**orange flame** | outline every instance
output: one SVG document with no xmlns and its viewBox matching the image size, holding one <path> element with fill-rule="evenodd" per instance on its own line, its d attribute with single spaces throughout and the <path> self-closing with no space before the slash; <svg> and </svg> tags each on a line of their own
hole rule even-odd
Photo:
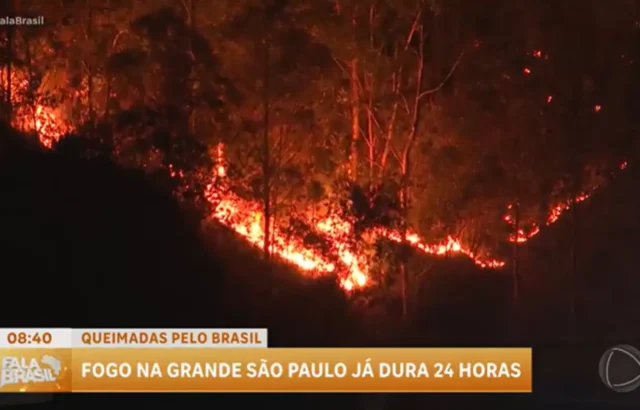
<svg viewBox="0 0 640 410">
<path fill-rule="evenodd" d="M 26 92 L 29 86 L 29 80 L 25 78 L 25 74 L 18 70 L 13 70 L 11 77 L 11 90 L 12 102 L 14 110 L 12 124 L 16 128 L 25 131 L 35 131 L 38 135 L 40 143 L 47 148 L 51 148 L 65 133 L 71 131 L 56 116 L 53 108 L 43 105 L 37 97 L 34 101 L 29 101 L 25 98 Z M 4 90 L 8 86 L 6 78 L 2 77 L 1 86 Z"/>
<path fill-rule="evenodd" d="M 213 182 L 207 188 L 206 197 L 214 206 L 213 218 L 233 230 L 250 243 L 260 247 L 264 245 L 264 224 L 260 205 L 254 202 L 245 200 L 234 194 L 226 187 L 227 172 L 224 155 L 224 148 L 221 143 L 215 150 L 216 165 Z M 339 261 L 342 268 L 346 273 L 340 281 L 341 286 L 347 291 L 364 288 L 372 283 L 369 272 L 369 263 L 364 256 L 357 255 L 349 246 L 345 239 L 352 235 L 353 226 L 351 222 L 337 216 L 330 216 L 315 223 L 315 230 L 330 239 L 333 244 L 334 257 Z M 305 246 L 302 240 L 286 234 L 276 227 L 272 231 L 271 252 L 302 270 L 317 275 L 338 273 L 339 268 L 336 264 L 317 250 Z M 438 256 L 458 254 L 468 257 L 480 268 L 502 268 L 506 262 L 496 259 L 481 257 L 462 244 L 459 239 L 449 236 L 444 243 L 429 244 L 415 232 L 409 230 L 404 236 L 396 230 L 379 227 L 371 232 L 376 237 L 382 237 L 397 243 L 407 243 L 423 253 Z M 60 133 L 46 134 L 46 131 L 60 129 L 43 121 L 42 123 L 36 122 L 36 129 L 40 131 L 40 141 L 48 148 Z M 517 235 L 512 234 L 508 239 L 512 242 L 523 243 L 541 231 L 539 226 L 533 225 L 530 230 L 519 229 Z M 567 201 L 552 207 L 547 219 L 546 226 L 555 223 L 565 211 L 569 209 L 572 201 Z M 41 110 L 43 120 L 54 122 L 56 117 Z M 589 198 L 591 194 L 585 193 L 575 198 L 575 202 L 581 202 Z M 507 213 L 503 219 L 510 224 L 515 224 L 514 217 Z M 178 176 L 179 172 L 171 168 L 170 172 L 172 176 Z M 626 160 L 619 167 L 623 170 L 627 168 Z"/>
<path fill-rule="evenodd" d="M 260 205 L 243 199 L 232 193 L 226 187 L 225 178 L 227 174 L 224 164 L 223 146 L 219 145 L 216 149 L 217 166 L 213 183 L 207 188 L 207 197 L 214 207 L 213 218 L 233 230 L 253 245 L 263 247 L 265 238 L 264 227 Z M 332 242 L 333 257 L 338 261 L 341 268 L 346 272 L 340 282 L 342 287 L 348 291 L 363 288 L 371 284 L 369 260 L 352 250 L 347 239 L 353 234 L 353 224 L 346 219 L 336 216 L 329 216 L 315 223 L 313 228 Z M 272 230 L 271 247 L 270 251 L 303 270 L 321 274 L 337 273 L 340 268 L 317 250 L 306 247 L 300 239 L 288 236 L 276 227 Z M 404 239 L 400 232 L 385 228 L 378 228 L 371 232 L 375 237 L 382 237 L 397 243 L 406 242 L 424 253 L 434 255 L 460 254 L 469 257 L 479 266 L 485 268 L 498 268 L 504 266 L 505 262 L 493 259 L 484 259 L 477 255 L 454 238 L 449 236 L 443 244 L 427 244 L 417 233 L 409 231 Z"/>
<path fill-rule="evenodd" d="M 35 130 L 38 134 L 41 144 L 48 148 L 51 148 L 55 142 L 58 142 L 64 133 L 69 130 L 59 125 L 60 123 L 57 119 L 52 109 L 42 106 L 44 105 L 36 104 L 35 117 Z"/>
<path fill-rule="evenodd" d="M 575 197 L 575 199 L 566 201 L 555 205 L 550 211 L 545 222 L 546 225 L 548 226 L 558 221 L 562 214 L 571 208 L 572 202 L 576 204 L 586 200 L 600 187 L 597 185 L 591 189 L 591 193 L 583 193 Z M 541 230 L 539 226 L 534 224 L 528 231 L 521 229 L 518 230 L 517 234 L 511 234 L 508 238 L 510 242 L 520 243 L 524 243 L 534 236 L 538 234 Z M 502 218 L 510 225 L 515 225 L 515 220 L 513 216 L 508 213 Z M 627 161 L 623 161 L 618 168 L 621 170 L 625 170 L 628 165 Z M 506 209 L 510 210 L 513 208 L 510 204 Z"/>
<path fill-rule="evenodd" d="M 221 223 L 229 227 L 255 246 L 264 246 L 264 223 L 262 219 L 261 207 L 256 203 L 242 199 L 223 188 L 227 173 L 224 164 L 223 146 L 219 145 L 216 151 L 217 164 L 215 181 L 209 186 L 207 196 L 215 208 L 213 217 Z M 315 230 L 330 239 L 333 246 L 334 255 L 346 273 L 340 283 L 345 290 L 349 291 L 366 287 L 372 283 L 369 273 L 369 263 L 364 257 L 357 254 L 350 248 L 346 239 L 352 235 L 353 225 L 349 220 L 336 216 L 330 216 L 319 221 L 314 225 Z M 452 254 L 464 255 L 472 260 L 478 266 L 484 268 L 499 268 L 505 265 L 504 261 L 482 257 L 476 254 L 454 237 L 449 236 L 445 242 L 437 244 L 429 244 L 415 232 L 409 230 L 404 236 L 396 230 L 379 227 L 370 232 L 376 237 L 382 237 L 397 243 L 407 243 L 426 254 L 440 256 Z M 339 267 L 318 251 L 307 247 L 298 239 L 287 236 L 277 228 L 272 230 L 273 234 L 271 251 L 302 270 L 322 274 L 335 273 L 339 271 Z M 523 243 L 541 231 L 539 226 L 533 225 L 530 230 L 519 229 L 517 235 L 513 234 L 508 238 L 510 242 Z M 574 201 L 567 201 L 554 206 L 551 210 L 546 221 L 546 226 L 555 223 Z M 584 193 L 575 198 L 576 204 L 589 198 L 590 194 Z M 514 217 L 508 214 L 503 217 L 508 224 L 515 224 Z M 624 162 L 619 169 L 625 169 L 628 163 Z"/>
<path fill-rule="evenodd" d="M 270 251 L 302 270 L 317 275 L 345 272 L 340 281 L 342 287 L 348 291 L 366 287 L 372 284 L 369 262 L 365 257 L 356 253 L 349 244 L 348 238 L 353 236 L 353 224 L 346 219 L 336 216 L 330 216 L 314 223 L 313 228 L 331 241 L 333 258 L 329 258 L 317 250 L 306 246 L 301 239 L 288 235 L 276 226 L 271 229 Z M 241 198 L 230 191 L 227 185 L 227 168 L 224 153 L 224 146 L 220 144 L 215 147 L 214 155 L 216 162 L 213 181 L 207 188 L 206 197 L 214 207 L 212 217 L 224 225 L 230 228 L 254 246 L 263 246 L 265 239 L 263 215 L 259 204 Z M 375 238 L 380 237 L 398 243 L 407 243 L 423 253 L 438 256 L 458 254 L 468 257 L 478 266 L 484 268 L 499 268 L 505 265 L 504 261 L 479 256 L 461 243 L 459 239 L 449 236 L 443 243 L 429 244 L 415 232 L 409 231 L 404 234 L 396 230 L 379 227 L 370 232 Z M 26 112 L 16 113 L 20 128 L 37 131 L 41 144 L 49 148 L 68 130 L 56 117 L 52 109 L 36 103 L 34 112 L 30 115 Z M 529 230 L 519 229 L 517 233 L 509 236 L 508 240 L 517 243 L 523 243 L 540 232 L 540 227 L 534 224 Z M 574 201 L 568 201 L 552 207 L 546 221 L 546 226 L 555 223 Z M 17 91 L 24 93 L 28 84 L 23 81 L 13 81 L 19 85 Z M 589 199 L 590 193 L 584 193 L 575 198 L 575 203 Z M 515 222 L 514 218 L 508 213 L 503 219 L 512 226 Z M 180 172 L 170 168 L 171 175 L 177 176 Z M 541 51 L 535 51 L 533 56 L 542 57 Z M 524 74 L 531 74 L 530 68 L 524 68 Z M 626 169 L 627 163 L 623 162 L 619 169 Z M 547 103 L 551 102 L 553 96 L 547 96 Z M 594 108 L 597 113 L 602 107 L 598 105 Z M 14 91 L 15 96 L 20 94 Z"/>
<path fill-rule="evenodd" d="M 468 248 L 461 244 L 461 242 L 450 235 L 445 242 L 440 244 L 427 244 L 419 235 L 414 232 L 409 232 L 406 237 L 406 241 L 413 246 L 425 253 L 433 255 L 441 256 L 449 254 L 459 254 L 464 255 L 473 260 L 475 264 L 483 268 L 499 268 L 504 266 L 506 262 L 495 259 L 486 259 L 477 255 Z M 379 233 L 383 236 L 398 243 L 402 243 L 402 236 L 397 232 L 386 230 L 380 230 Z"/>
</svg>

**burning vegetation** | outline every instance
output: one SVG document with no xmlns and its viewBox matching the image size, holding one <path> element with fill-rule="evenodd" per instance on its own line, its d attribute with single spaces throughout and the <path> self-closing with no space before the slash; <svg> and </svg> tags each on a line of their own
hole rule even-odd
<svg viewBox="0 0 640 410">
<path fill-rule="evenodd" d="M 534 41 L 511 35 L 512 46 L 498 52 L 504 30 L 519 31 L 510 25 L 486 33 L 470 28 L 443 28 L 433 21 L 453 21 L 465 14 L 478 19 L 490 12 L 469 5 L 468 10 L 440 8 L 416 1 L 410 8 L 367 2 L 341 2 L 339 7 L 323 7 L 312 2 L 298 8 L 284 4 L 267 11 L 253 2 L 223 2 L 194 9 L 170 3 L 127 10 L 102 8 L 89 4 L 77 7 L 92 17 L 74 27 L 62 24 L 68 17 L 64 11 L 28 10 L 53 17 L 45 33 L 31 28 L 7 29 L 3 42 L 11 57 L 3 66 L 2 88 L 12 125 L 19 129 L 36 133 L 42 146 L 53 149 L 65 134 L 86 132 L 109 147 L 116 161 L 152 172 L 164 171 L 187 201 L 204 200 L 208 215 L 269 255 L 279 257 L 311 275 L 336 275 L 347 292 L 374 286 L 382 276 L 398 275 L 404 289 L 408 280 L 405 255 L 380 274 L 380 241 L 432 256 L 462 255 L 482 268 L 501 269 L 508 263 L 502 243 L 522 244 L 558 220 L 564 212 L 592 195 L 604 182 L 602 175 L 621 161 L 620 153 L 609 153 L 605 164 L 593 154 L 604 150 L 597 137 L 605 121 L 620 121 L 615 91 L 606 96 L 589 61 L 596 54 L 614 55 L 618 50 L 597 49 L 577 59 L 568 56 L 573 46 L 542 32 Z M 609 70 L 616 79 L 631 68 L 629 59 L 612 58 Z M 493 11 L 515 13 L 507 1 Z M 44 78 L 59 78 L 57 87 L 46 86 Z M 566 16 L 572 19 L 598 19 L 596 12 L 587 16 Z M 444 39 L 454 32 L 460 35 L 451 46 Z M 607 87 L 620 92 L 626 85 L 614 83 Z M 583 177 L 597 168 L 598 176 Z M 61 69 L 61 59 L 71 62 Z"/>
</svg>

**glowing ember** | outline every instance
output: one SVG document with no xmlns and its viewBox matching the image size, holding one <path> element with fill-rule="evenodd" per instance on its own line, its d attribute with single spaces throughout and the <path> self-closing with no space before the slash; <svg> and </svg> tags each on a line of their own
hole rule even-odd
<svg viewBox="0 0 640 410">
<path fill-rule="evenodd" d="M 215 163 L 217 164 L 216 169 L 216 174 L 218 178 L 223 178 L 227 176 L 226 171 L 224 155 L 224 146 L 221 144 L 217 144 L 215 150 Z"/>
</svg>

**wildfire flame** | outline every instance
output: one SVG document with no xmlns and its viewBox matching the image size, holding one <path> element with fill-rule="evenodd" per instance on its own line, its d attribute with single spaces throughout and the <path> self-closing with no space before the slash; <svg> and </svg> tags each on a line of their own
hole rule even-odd
<svg viewBox="0 0 640 410">
<path fill-rule="evenodd" d="M 317 250 L 306 246 L 301 239 L 290 236 L 277 227 L 272 227 L 270 241 L 271 247 L 270 251 L 282 259 L 313 275 L 334 274 L 341 269 L 347 272 L 340 281 L 341 285 L 347 292 L 366 287 L 372 283 L 369 272 L 369 263 L 364 256 L 357 255 L 349 246 L 348 242 L 344 239 L 352 234 L 353 225 L 348 221 L 337 216 L 330 216 L 316 222 L 313 228 L 333 243 L 332 251 L 340 266 Z M 223 145 L 219 144 L 215 149 L 216 165 L 213 181 L 207 189 L 206 197 L 214 206 L 212 217 L 224 225 L 230 228 L 254 246 L 263 247 L 265 238 L 263 216 L 260 204 L 241 198 L 230 191 L 226 185 L 227 173 Z M 440 256 L 455 254 L 465 255 L 481 268 L 502 268 L 506 262 L 496 259 L 481 257 L 462 244 L 459 239 L 449 236 L 443 243 L 431 244 L 427 242 L 416 233 L 410 230 L 403 236 L 399 231 L 379 227 L 372 231 L 373 236 L 381 237 L 397 243 L 407 243 L 425 254 Z M 55 124 L 56 117 L 43 107 L 37 112 L 41 114 L 32 128 L 37 131 L 41 142 L 45 147 L 49 147 L 61 137 L 60 127 Z M 546 222 L 546 226 L 555 223 L 565 211 L 569 209 L 573 201 L 567 201 L 552 207 Z M 523 243 L 540 232 L 540 227 L 535 225 L 528 231 L 519 228 L 518 235 L 512 234 L 509 238 L 510 242 Z M 590 198 L 590 193 L 580 194 L 575 200 L 576 204 Z M 509 213 L 503 217 L 508 224 L 515 224 L 514 217 Z M 628 163 L 624 162 L 619 169 L 625 169 Z"/>
<path fill-rule="evenodd" d="M 276 227 L 271 228 L 270 251 L 301 269 L 319 274 L 337 273 L 341 267 L 346 273 L 341 280 L 341 286 L 348 291 L 365 287 L 371 284 L 370 269 L 369 263 L 365 257 L 357 254 L 350 246 L 346 239 L 352 235 L 353 223 L 338 216 L 330 216 L 315 222 L 313 227 L 315 231 L 329 239 L 332 244 L 332 255 L 338 262 L 337 265 L 318 251 L 305 246 L 300 239 L 288 236 Z M 265 238 L 264 223 L 260 205 L 243 199 L 227 190 L 225 180 L 227 174 L 224 159 L 224 147 L 220 144 L 216 149 L 217 164 L 214 180 L 208 188 L 207 197 L 214 207 L 213 218 L 233 230 L 255 246 L 263 246 Z M 401 232 L 385 228 L 378 228 L 370 232 L 376 237 L 382 237 L 397 243 L 405 242 L 424 253 L 434 255 L 462 254 L 472 259 L 478 266 L 486 268 L 498 268 L 504 266 L 505 262 L 493 259 L 485 259 L 475 254 L 453 237 L 449 237 L 443 244 L 429 244 L 416 233 L 411 231 L 407 232 L 404 241 Z"/>
<path fill-rule="evenodd" d="M 276 225 L 270 228 L 270 252 L 312 275 L 334 274 L 341 273 L 341 286 L 348 291 L 366 287 L 371 284 L 370 263 L 363 255 L 358 255 L 345 238 L 353 237 L 353 224 L 344 218 L 337 216 L 330 216 L 313 223 L 312 228 L 332 243 L 329 257 L 318 250 L 305 245 L 301 238 L 292 237 Z M 212 183 L 207 188 L 206 196 L 214 210 L 211 217 L 233 230 L 251 244 L 260 247 L 264 246 L 265 236 L 262 206 L 256 202 L 246 200 L 233 193 L 228 187 L 227 170 L 223 144 L 218 144 L 213 154 L 216 162 Z M 42 145 L 49 148 L 69 130 L 56 116 L 53 110 L 36 101 L 31 104 L 24 104 L 23 95 L 29 83 L 23 78 L 17 78 L 12 81 L 12 100 L 19 109 L 15 114 L 17 128 L 36 132 Z M 430 244 L 415 232 L 410 230 L 403 234 L 396 230 L 379 227 L 369 232 L 375 238 L 383 238 L 398 243 L 407 243 L 423 253 L 438 256 L 454 254 L 465 255 L 481 268 L 499 268 L 504 266 L 505 262 L 497 259 L 483 258 L 461 243 L 460 239 L 450 236 L 442 243 Z M 581 202 L 589 198 L 595 188 L 589 193 L 581 194 L 572 201 L 563 202 L 552 208 L 544 224 L 551 225 L 574 203 Z M 526 242 L 541 231 L 540 226 L 532 225 L 529 230 L 521 229 L 509 236 L 508 241 L 518 244 Z M 515 229 L 515 219 L 511 213 L 512 205 L 503 219 Z M 537 58 L 547 58 L 542 52 L 537 50 L 532 53 Z M 530 68 L 523 68 L 524 74 L 531 74 Z M 602 108 L 598 104 L 594 109 L 597 113 Z M 619 169 L 625 169 L 628 163 L 624 162 Z M 178 172 L 171 168 L 170 173 L 175 176 Z M 547 103 L 551 102 L 553 96 L 547 96 Z M 6 80 L 2 85 L 6 90 Z"/>
<path fill-rule="evenodd" d="M 45 147 L 50 148 L 65 134 L 70 131 L 69 127 L 65 126 L 61 120 L 56 116 L 54 108 L 48 106 L 43 104 L 40 98 L 36 97 L 30 100 L 26 98 L 26 92 L 29 86 L 29 81 L 25 74 L 18 70 L 12 70 L 11 81 L 9 85 L 5 76 L 1 76 L 0 86 L 3 90 L 7 90 L 10 85 L 11 89 L 11 101 L 13 109 L 12 126 L 23 131 L 36 131 L 40 142 Z"/>
<path fill-rule="evenodd" d="M 214 181 L 209 187 L 207 196 L 215 208 L 213 217 L 221 223 L 227 226 L 256 246 L 263 246 L 265 237 L 261 209 L 260 205 L 240 198 L 224 188 L 224 181 L 227 174 L 224 162 L 224 147 L 220 145 L 216 148 L 217 166 Z M 335 258 L 346 272 L 341 281 L 341 286 L 348 291 L 366 287 L 372 283 L 369 273 L 369 262 L 362 256 L 356 254 L 350 247 L 346 240 L 352 233 L 353 226 L 351 222 L 337 216 L 331 216 L 318 221 L 314 225 L 314 229 L 331 241 Z M 273 226 L 270 251 L 301 269 L 321 275 L 338 272 L 339 266 L 316 250 L 306 247 L 300 239 L 292 238 Z M 373 236 L 382 237 L 397 243 L 407 243 L 423 253 L 439 256 L 454 254 L 465 255 L 481 268 L 499 268 L 505 265 L 504 261 L 481 257 L 462 244 L 459 239 L 449 236 L 444 243 L 429 244 L 415 232 L 409 231 L 403 236 L 399 231 L 379 227 L 372 231 Z M 555 223 L 574 201 L 567 201 L 552 207 L 546 222 L 546 226 Z M 527 233 L 523 228 L 509 237 L 510 242 L 523 243 L 540 232 L 540 227 L 535 225 Z M 590 194 L 584 193 L 575 198 L 575 203 L 581 202 L 589 198 Z M 508 214 L 503 219 L 512 226 L 515 222 L 512 215 Z M 619 169 L 625 169 L 628 163 L 624 162 Z"/>
<path fill-rule="evenodd" d="M 584 193 L 580 194 L 573 199 L 557 204 L 550 211 L 544 224 L 548 226 L 558 221 L 560 217 L 565 211 L 569 210 L 572 204 L 576 204 L 584 201 L 591 197 L 592 193 L 600 187 L 597 185 L 592 188 L 590 193 Z M 537 235 L 541 230 L 539 226 L 535 224 L 527 231 L 524 229 L 518 229 L 517 234 L 513 233 L 508 238 L 510 242 L 521 243 L 525 243 L 531 238 Z M 505 222 L 515 227 L 516 222 L 514 217 L 511 213 L 514 207 L 510 204 L 507 208 L 508 212 L 503 218 Z M 619 167 L 620 170 L 625 170 L 629 164 L 624 160 Z"/>
</svg>

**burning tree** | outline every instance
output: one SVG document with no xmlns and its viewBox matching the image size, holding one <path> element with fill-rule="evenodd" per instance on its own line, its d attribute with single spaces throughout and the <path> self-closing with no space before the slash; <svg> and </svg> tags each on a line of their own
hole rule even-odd
<svg viewBox="0 0 640 410">
<path fill-rule="evenodd" d="M 411 270 L 411 254 L 445 255 L 464 254 L 481 267 L 496 268 L 504 266 L 505 244 L 511 247 L 514 283 L 519 282 L 518 243 L 524 243 L 601 183 L 584 177 L 584 170 L 606 169 L 601 153 L 608 149 L 596 136 L 605 131 L 624 135 L 626 115 L 615 109 L 629 64 L 618 49 L 607 50 L 609 58 L 620 63 L 608 65 L 596 58 L 608 48 L 580 22 L 602 23 L 611 37 L 627 36 L 611 27 L 608 15 L 555 7 L 552 13 L 532 5 L 524 12 L 512 3 L 498 2 L 493 6 L 416 1 L 395 4 L 376 1 L 221 1 L 209 4 L 195 0 L 166 2 L 109 5 L 101 1 L 82 2 L 72 11 L 43 5 L 31 11 L 47 15 L 56 24 L 45 30 L 21 30 L 4 37 L 10 58 L 4 62 L 4 86 L 18 127 L 39 131 L 46 146 L 68 129 L 81 129 L 105 146 L 119 163 L 159 175 L 189 202 L 211 205 L 210 215 L 253 243 L 311 273 L 339 275 L 340 284 L 347 290 L 363 289 L 378 281 L 390 284 L 401 298 L 404 316 L 408 316 L 410 294 L 420 272 Z M 574 37 L 561 34 L 565 23 L 553 22 L 558 31 L 539 28 L 556 13 L 575 25 Z M 575 54 L 577 39 L 592 36 L 593 50 Z M 604 92 L 601 78 L 615 77 L 620 83 Z M 622 125 L 614 131 L 603 127 L 614 122 Z"/>
</svg>

